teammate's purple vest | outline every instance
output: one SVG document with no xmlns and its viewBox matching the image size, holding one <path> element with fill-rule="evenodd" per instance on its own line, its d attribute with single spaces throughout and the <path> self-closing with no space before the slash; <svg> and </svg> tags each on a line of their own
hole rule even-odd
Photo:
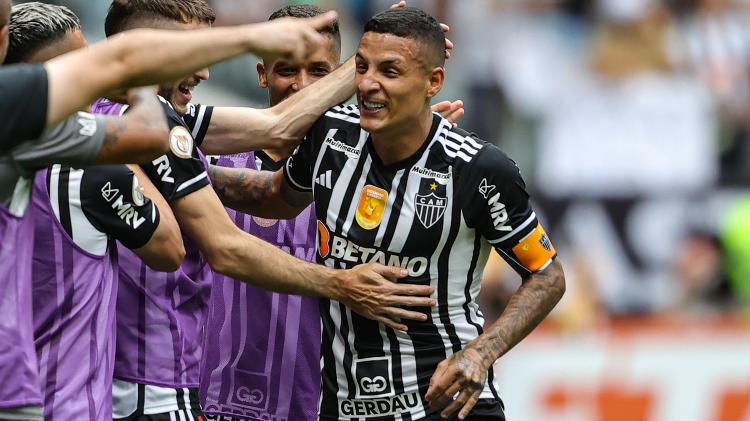
<svg viewBox="0 0 750 421">
<path fill-rule="evenodd" d="M 268 292 L 233 280 L 220 274 L 215 274 L 206 337 L 205 351 L 201 367 L 200 399 L 205 412 L 212 414 L 221 414 L 243 418 L 283 421 L 299 421 L 316 419 L 320 388 L 320 327 L 318 303 L 316 299 Z M 267 241 L 302 259 L 313 261 L 315 257 L 316 221 L 312 207 L 308 207 L 294 220 L 269 220 L 254 217 L 228 209 L 229 215 L 241 229 Z M 245 153 L 219 158 L 218 166 L 256 168 L 254 153 Z"/>
<path fill-rule="evenodd" d="M 32 263 L 34 222 L 31 208 L 27 209 L 23 217 L 17 217 L 11 214 L 8 209 L 0 205 L 0 273 L 0 358 L 0 408 L 9 408 L 33 405 L 41 405 L 37 360 L 33 340 L 31 285 L 31 267 Z"/>
<path fill-rule="evenodd" d="M 115 306 L 117 291 L 117 257 L 113 241 L 109 242 L 105 256 L 96 256 L 82 249 L 71 239 L 54 214 L 46 187 L 46 170 L 37 172 L 34 184 L 33 207 L 35 226 L 35 240 L 33 266 L 33 290 L 34 334 L 44 401 L 44 415 L 46 420 L 112 420 L 112 378 L 115 342 L 114 338 Z"/>
<path fill-rule="evenodd" d="M 202 333 L 207 313 L 211 282 L 211 272 L 206 258 L 189 238 L 182 236 L 187 255 L 178 271 L 166 273 L 152 270 L 136 255 L 125 247 L 118 245 L 120 283 L 117 301 L 117 341 L 114 377 L 133 382 L 173 388 L 187 387 L 196 388 L 199 383 L 199 366 L 202 348 Z M 122 105 L 106 101 L 98 101 L 92 109 L 96 113 L 119 115 L 122 109 Z"/>
</svg>

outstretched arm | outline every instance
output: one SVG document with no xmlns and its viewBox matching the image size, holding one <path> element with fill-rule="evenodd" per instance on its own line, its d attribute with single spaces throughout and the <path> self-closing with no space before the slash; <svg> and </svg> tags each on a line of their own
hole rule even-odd
<svg viewBox="0 0 750 421">
<path fill-rule="evenodd" d="M 230 154 L 270 148 L 281 148 L 299 143 L 313 123 L 328 109 L 348 99 L 354 92 L 354 59 L 352 57 L 334 71 L 313 84 L 314 89 L 304 89 L 271 108 L 265 109 L 258 109 L 243 107 L 214 107 L 211 122 L 201 147 L 206 154 Z"/>
<path fill-rule="evenodd" d="M 366 317 L 379 321 L 397 329 L 407 330 L 401 319 L 426 320 L 426 314 L 405 309 L 401 306 L 432 306 L 436 302 L 429 297 L 434 289 L 428 286 L 399 284 L 395 280 L 406 276 L 405 270 L 376 264 L 364 264 L 348 270 L 335 270 L 298 259 L 284 252 L 270 244 L 240 230 L 230 219 L 210 186 L 205 186 L 199 190 L 175 200 L 171 204 L 181 228 L 198 246 L 206 255 L 212 268 L 216 271 L 264 289 L 290 294 L 323 297 L 339 301 Z"/>
<path fill-rule="evenodd" d="M 263 23 L 242 26 L 189 31 L 167 31 L 144 29 L 137 29 L 97 44 L 91 48 L 78 50 L 51 60 L 44 65 L 48 74 L 48 93 L 47 126 L 54 125 L 96 99 L 116 89 L 155 84 L 179 78 L 194 71 L 239 55 L 250 52 L 266 57 L 281 55 L 293 62 L 301 61 L 323 43 L 324 37 L 316 31 L 329 24 L 336 17 L 334 12 L 308 19 L 281 19 Z"/>
</svg>

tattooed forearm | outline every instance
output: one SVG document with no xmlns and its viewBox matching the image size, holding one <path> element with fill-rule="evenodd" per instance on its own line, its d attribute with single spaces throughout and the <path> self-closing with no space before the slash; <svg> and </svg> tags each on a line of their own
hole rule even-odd
<svg viewBox="0 0 750 421">
<path fill-rule="evenodd" d="M 245 212 L 250 213 L 256 211 L 259 206 L 270 200 L 274 193 L 273 184 L 273 173 L 266 171 L 258 171 L 247 169 L 237 168 L 228 168 L 211 165 L 209 171 L 213 186 L 221 200 L 228 207 Z"/>
<path fill-rule="evenodd" d="M 548 314 L 561 298 L 565 290 L 564 275 L 559 261 L 555 260 L 548 268 L 541 272 L 536 273 L 526 280 L 511 298 L 506 308 L 497 321 L 482 335 L 471 344 L 473 348 L 480 352 L 490 364 L 503 355 L 530 333 Z"/>
</svg>

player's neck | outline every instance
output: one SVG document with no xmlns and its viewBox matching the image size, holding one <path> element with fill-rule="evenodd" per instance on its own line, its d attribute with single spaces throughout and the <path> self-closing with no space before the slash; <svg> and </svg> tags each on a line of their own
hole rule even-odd
<svg viewBox="0 0 750 421">
<path fill-rule="evenodd" d="M 383 164 L 388 165 L 400 162 L 410 157 L 420 149 L 424 143 L 431 130 L 433 121 L 431 109 L 427 108 L 425 112 L 420 115 L 418 121 L 395 128 L 391 131 L 385 132 L 385 131 L 371 134 L 374 149 Z"/>
</svg>

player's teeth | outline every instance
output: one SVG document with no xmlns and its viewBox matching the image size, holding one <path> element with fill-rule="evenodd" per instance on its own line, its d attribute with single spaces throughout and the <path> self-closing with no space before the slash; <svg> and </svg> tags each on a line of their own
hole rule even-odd
<svg viewBox="0 0 750 421">
<path fill-rule="evenodd" d="M 366 101 L 364 103 L 366 107 L 371 108 L 381 108 L 385 105 L 382 104 L 374 103 Z"/>
</svg>

